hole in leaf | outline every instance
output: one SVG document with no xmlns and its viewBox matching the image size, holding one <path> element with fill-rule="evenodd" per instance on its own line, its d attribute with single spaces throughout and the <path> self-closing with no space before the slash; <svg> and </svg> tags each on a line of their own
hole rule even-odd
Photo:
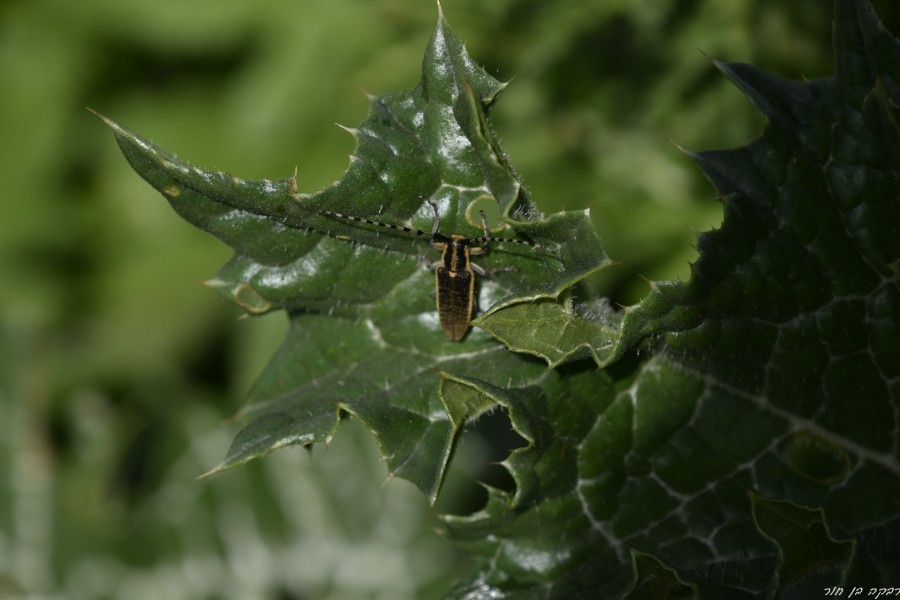
<svg viewBox="0 0 900 600">
<path fill-rule="evenodd" d="M 848 473 L 852 466 L 851 460 L 843 448 L 809 432 L 802 431 L 795 434 L 788 439 L 783 451 L 796 472 L 810 479 L 826 483 L 834 483 L 843 479 Z"/>
<path fill-rule="evenodd" d="M 482 416 L 475 422 L 468 425 L 459 438 L 445 483 L 436 503 L 435 510 L 442 514 L 469 515 L 483 508 L 487 502 L 487 492 L 484 485 L 500 490 L 510 495 L 515 494 L 516 486 L 511 474 L 500 462 L 504 461 L 513 450 L 526 446 L 528 442 L 514 431 L 505 410 L 495 410 Z"/>
<path fill-rule="evenodd" d="M 506 226 L 500 221 L 501 215 L 500 207 L 497 201 L 493 196 L 485 194 L 480 196 L 474 200 L 468 205 L 466 213 L 466 218 L 469 224 L 478 229 L 482 228 L 481 212 L 483 211 L 487 220 L 489 231 L 494 232 L 502 231 Z"/>
</svg>

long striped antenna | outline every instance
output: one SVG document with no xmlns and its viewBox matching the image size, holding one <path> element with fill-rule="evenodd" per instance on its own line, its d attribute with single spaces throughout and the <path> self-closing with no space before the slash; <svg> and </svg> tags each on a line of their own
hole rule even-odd
<svg viewBox="0 0 900 600">
<path fill-rule="evenodd" d="M 531 241 L 512 238 L 504 238 L 489 235 L 489 231 L 487 223 L 487 218 L 484 211 L 480 211 L 483 226 L 484 236 L 479 238 L 471 238 L 466 241 L 473 243 L 484 242 L 482 243 L 493 242 L 513 243 L 530 246 L 537 249 L 546 249 L 544 245 Z"/>
<path fill-rule="evenodd" d="M 427 236 L 433 241 L 448 242 L 451 237 L 438 232 L 439 222 L 439 210 L 434 202 L 427 200 L 434 213 L 434 217 L 431 232 L 426 232 L 418 228 L 382 222 L 363 217 L 351 215 L 325 209 L 310 209 L 315 212 L 333 218 L 366 224 L 411 234 L 418 237 Z M 489 233 L 485 211 L 480 211 L 484 235 L 477 238 L 463 238 L 457 235 L 455 239 L 463 239 L 468 244 L 493 242 L 504 243 L 513 243 L 532 247 L 538 249 L 547 249 L 547 246 L 534 242 L 525 240 L 492 236 Z M 296 167 L 290 183 L 290 196 L 299 201 L 299 192 L 297 186 L 297 169 Z"/>
<path fill-rule="evenodd" d="M 435 232 L 429 233 L 417 228 L 381 222 L 366 218 L 323 209 L 319 209 L 315 211 L 328 217 L 367 224 L 408 233 L 418 236 L 434 237 L 439 234 Z"/>
<path fill-rule="evenodd" d="M 329 217 L 371 225 L 388 229 L 405 232 L 419 237 L 426 236 L 434 240 L 449 242 L 449 236 L 438 232 L 439 222 L 439 213 L 436 204 L 429 200 L 428 203 L 434 212 L 434 218 L 432 228 L 430 233 L 417 228 L 401 225 L 392 224 L 361 217 L 324 209 L 319 209 L 315 211 Z M 543 245 L 526 240 L 493 236 L 489 235 L 486 214 L 481 210 L 482 221 L 484 236 L 475 238 L 465 238 L 466 243 L 486 243 L 491 242 L 520 244 L 540 249 L 547 248 Z"/>
</svg>

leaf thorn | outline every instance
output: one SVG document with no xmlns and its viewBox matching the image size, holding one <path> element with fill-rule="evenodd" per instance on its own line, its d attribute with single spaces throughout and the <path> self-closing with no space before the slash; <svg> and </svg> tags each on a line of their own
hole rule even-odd
<svg viewBox="0 0 900 600">
<path fill-rule="evenodd" d="M 673 140 L 669 141 L 681 152 L 691 158 L 696 158 L 696 153 L 682 146 Z"/>
<path fill-rule="evenodd" d="M 347 132 L 355 138 L 358 136 L 359 130 L 358 128 L 350 127 L 343 125 L 339 123 L 335 123 L 338 127 Z"/>
<path fill-rule="evenodd" d="M 195 480 L 199 480 L 204 479 L 213 475 L 214 475 L 223 470 L 223 464 L 225 463 L 220 463 L 207 471 L 195 477 Z"/>
<path fill-rule="evenodd" d="M 296 164 L 294 171 L 290 179 L 289 194 L 294 200 L 299 200 L 298 177 L 298 167 Z"/>
<path fill-rule="evenodd" d="M 656 290 L 658 286 L 656 281 L 653 280 L 643 275 L 639 274 L 638 276 L 642 279 L 650 286 L 651 290 Z"/>
<path fill-rule="evenodd" d="M 371 93 L 364 89 L 361 85 L 357 84 L 356 83 L 356 88 L 371 102 L 377 99 L 377 96 Z"/>
<path fill-rule="evenodd" d="M 111 120 L 93 109 L 89 107 L 85 107 L 85 109 L 100 119 L 106 124 L 111 127 L 113 127 L 113 124 Z"/>
</svg>

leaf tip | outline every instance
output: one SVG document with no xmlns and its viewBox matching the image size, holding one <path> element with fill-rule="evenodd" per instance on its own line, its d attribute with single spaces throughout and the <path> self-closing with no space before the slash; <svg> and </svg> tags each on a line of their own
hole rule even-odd
<svg viewBox="0 0 900 600">
<path fill-rule="evenodd" d="M 706 59 L 715 65 L 718 62 L 708 54 L 701 48 L 696 46 L 696 50 L 702 54 Z"/>
<path fill-rule="evenodd" d="M 224 469 L 224 463 L 220 463 L 207 471 L 195 477 L 195 480 L 199 480 L 207 478 L 218 473 Z"/>
<path fill-rule="evenodd" d="M 682 146 L 673 140 L 669 141 L 681 152 L 687 156 L 691 158 L 696 160 L 696 153 Z"/>
<path fill-rule="evenodd" d="M 104 115 L 89 107 L 85 107 L 86 110 L 101 120 L 102 122 L 115 131 L 117 131 L 121 129 L 119 125 L 114 121 Z"/>
</svg>

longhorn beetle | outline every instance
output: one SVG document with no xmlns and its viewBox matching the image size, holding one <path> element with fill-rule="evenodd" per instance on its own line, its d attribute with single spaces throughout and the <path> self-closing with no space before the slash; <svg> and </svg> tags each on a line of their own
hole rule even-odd
<svg viewBox="0 0 900 600">
<path fill-rule="evenodd" d="M 315 211 L 321 214 L 333 218 L 358 222 L 430 238 L 432 246 L 441 252 L 441 258 L 430 266 L 435 272 L 435 286 L 436 306 L 440 323 L 447 337 L 454 341 L 462 340 L 468 330 L 474 306 L 475 274 L 486 276 L 486 271 L 471 261 L 471 256 L 486 254 L 488 242 L 514 243 L 539 248 L 545 246 L 530 241 L 490 236 L 485 213 L 481 211 L 484 236 L 470 239 L 456 233 L 448 236 L 438 232 L 439 214 L 437 206 L 432 201 L 427 201 L 434 211 L 434 219 L 430 233 L 413 227 L 391 224 L 323 209 Z M 516 269 L 508 268 L 493 271 L 510 271 Z M 485 244 L 480 247 L 473 244 Z"/>
</svg>

